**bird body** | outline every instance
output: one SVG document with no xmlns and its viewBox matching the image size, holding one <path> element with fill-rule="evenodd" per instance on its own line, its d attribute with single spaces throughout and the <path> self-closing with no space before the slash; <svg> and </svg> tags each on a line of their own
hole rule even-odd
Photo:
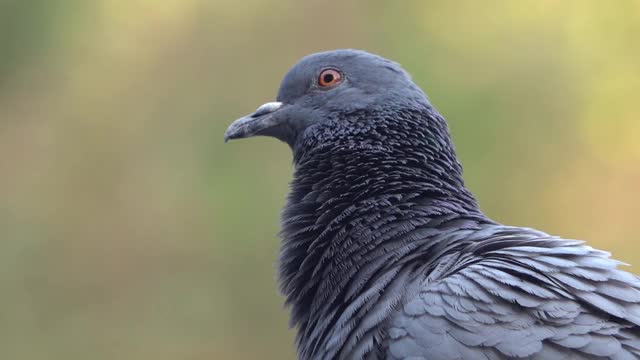
<svg viewBox="0 0 640 360">
<path fill-rule="evenodd" d="M 295 168 L 290 194 L 282 214 L 280 273 L 281 289 L 291 310 L 291 324 L 297 328 L 298 357 L 307 359 L 640 359 L 640 279 L 619 269 L 609 255 L 576 240 L 566 240 L 531 229 L 500 225 L 485 215 L 464 185 L 461 166 L 456 158 L 445 121 L 399 65 L 363 51 L 339 50 L 311 55 L 296 64 L 283 80 L 276 105 L 269 105 L 229 126 L 225 139 L 262 135 L 273 136 L 289 144 L 293 151 Z"/>
</svg>

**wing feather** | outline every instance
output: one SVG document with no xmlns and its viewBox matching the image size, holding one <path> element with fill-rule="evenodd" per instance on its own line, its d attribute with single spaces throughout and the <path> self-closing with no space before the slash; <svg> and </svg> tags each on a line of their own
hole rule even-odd
<svg viewBox="0 0 640 360">
<path fill-rule="evenodd" d="M 640 282 L 637 277 L 617 269 L 618 262 L 609 258 L 608 253 L 595 250 L 578 241 L 564 241 L 558 238 L 538 239 L 518 245 L 511 236 L 499 239 L 499 244 L 474 244 L 473 260 L 460 256 L 460 267 L 453 266 L 450 271 L 437 278 L 424 277 L 418 293 L 410 299 L 392 316 L 388 333 L 388 359 L 489 359 L 520 358 L 543 359 L 640 359 Z"/>
</svg>

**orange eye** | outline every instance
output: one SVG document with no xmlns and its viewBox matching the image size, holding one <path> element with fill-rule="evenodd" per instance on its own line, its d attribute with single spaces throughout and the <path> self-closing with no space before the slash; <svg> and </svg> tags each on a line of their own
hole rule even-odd
<svg viewBox="0 0 640 360">
<path fill-rule="evenodd" d="M 320 74 L 318 79 L 318 83 L 320 87 L 329 87 L 334 86 L 342 82 L 342 76 L 340 72 L 334 69 L 328 68 L 330 69 L 324 69 Z"/>
</svg>

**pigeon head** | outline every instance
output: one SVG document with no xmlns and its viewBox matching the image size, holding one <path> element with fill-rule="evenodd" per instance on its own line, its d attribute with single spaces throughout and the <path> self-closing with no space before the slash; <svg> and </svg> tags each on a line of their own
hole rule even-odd
<svg viewBox="0 0 640 360">
<path fill-rule="evenodd" d="M 375 193 L 377 188 L 341 178 L 352 173 L 371 172 L 371 176 L 380 182 L 380 188 L 386 188 L 401 181 L 406 183 L 400 190 L 388 188 L 390 192 L 429 193 L 428 197 L 446 198 L 450 202 L 460 202 L 465 209 L 476 209 L 475 200 L 464 187 L 462 168 L 456 157 L 445 120 L 431 105 L 424 93 L 397 63 L 363 51 L 353 50 L 335 50 L 308 55 L 291 68 L 282 81 L 276 101 L 263 104 L 255 112 L 232 123 L 225 133 L 225 140 L 261 135 L 274 137 L 288 143 L 292 149 L 296 172 L 294 178 L 303 180 L 327 178 L 346 185 L 345 189 L 331 188 L 332 193 L 358 193 L 364 197 L 370 192 Z M 297 188 L 294 180 L 294 193 L 303 194 L 314 190 Z"/>
<path fill-rule="evenodd" d="M 253 113 L 237 120 L 230 125 L 225 134 L 225 140 L 250 137 L 260 135 L 274 137 L 289 144 L 295 151 L 295 145 L 310 128 L 323 127 L 322 131 L 335 134 L 344 133 L 344 127 L 353 125 L 336 123 L 332 121 L 360 111 L 375 111 L 381 109 L 400 108 L 414 108 L 428 106 L 428 101 L 424 93 L 412 81 L 410 77 L 397 63 L 363 51 L 353 50 L 336 50 L 308 55 L 290 69 L 281 83 L 276 102 L 270 102 L 261 106 Z"/>
</svg>

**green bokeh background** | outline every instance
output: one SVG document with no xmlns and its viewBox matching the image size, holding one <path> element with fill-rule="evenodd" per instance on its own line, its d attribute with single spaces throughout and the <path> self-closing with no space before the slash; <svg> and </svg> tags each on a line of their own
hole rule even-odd
<svg viewBox="0 0 640 360">
<path fill-rule="evenodd" d="M 640 1 L 383 1 L 65 0 L 0 0 L 0 359 L 294 359 L 293 337 L 276 283 L 277 236 L 279 216 L 292 170 L 290 150 L 284 144 L 263 137 L 224 145 L 222 135 L 229 122 L 274 98 L 282 75 L 302 56 L 315 51 L 347 47 L 366 49 L 401 62 L 449 121 L 468 184 L 490 216 L 504 223 L 536 227 L 565 237 L 585 239 L 640 269 L 638 218 L 640 211 Z"/>
</svg>

